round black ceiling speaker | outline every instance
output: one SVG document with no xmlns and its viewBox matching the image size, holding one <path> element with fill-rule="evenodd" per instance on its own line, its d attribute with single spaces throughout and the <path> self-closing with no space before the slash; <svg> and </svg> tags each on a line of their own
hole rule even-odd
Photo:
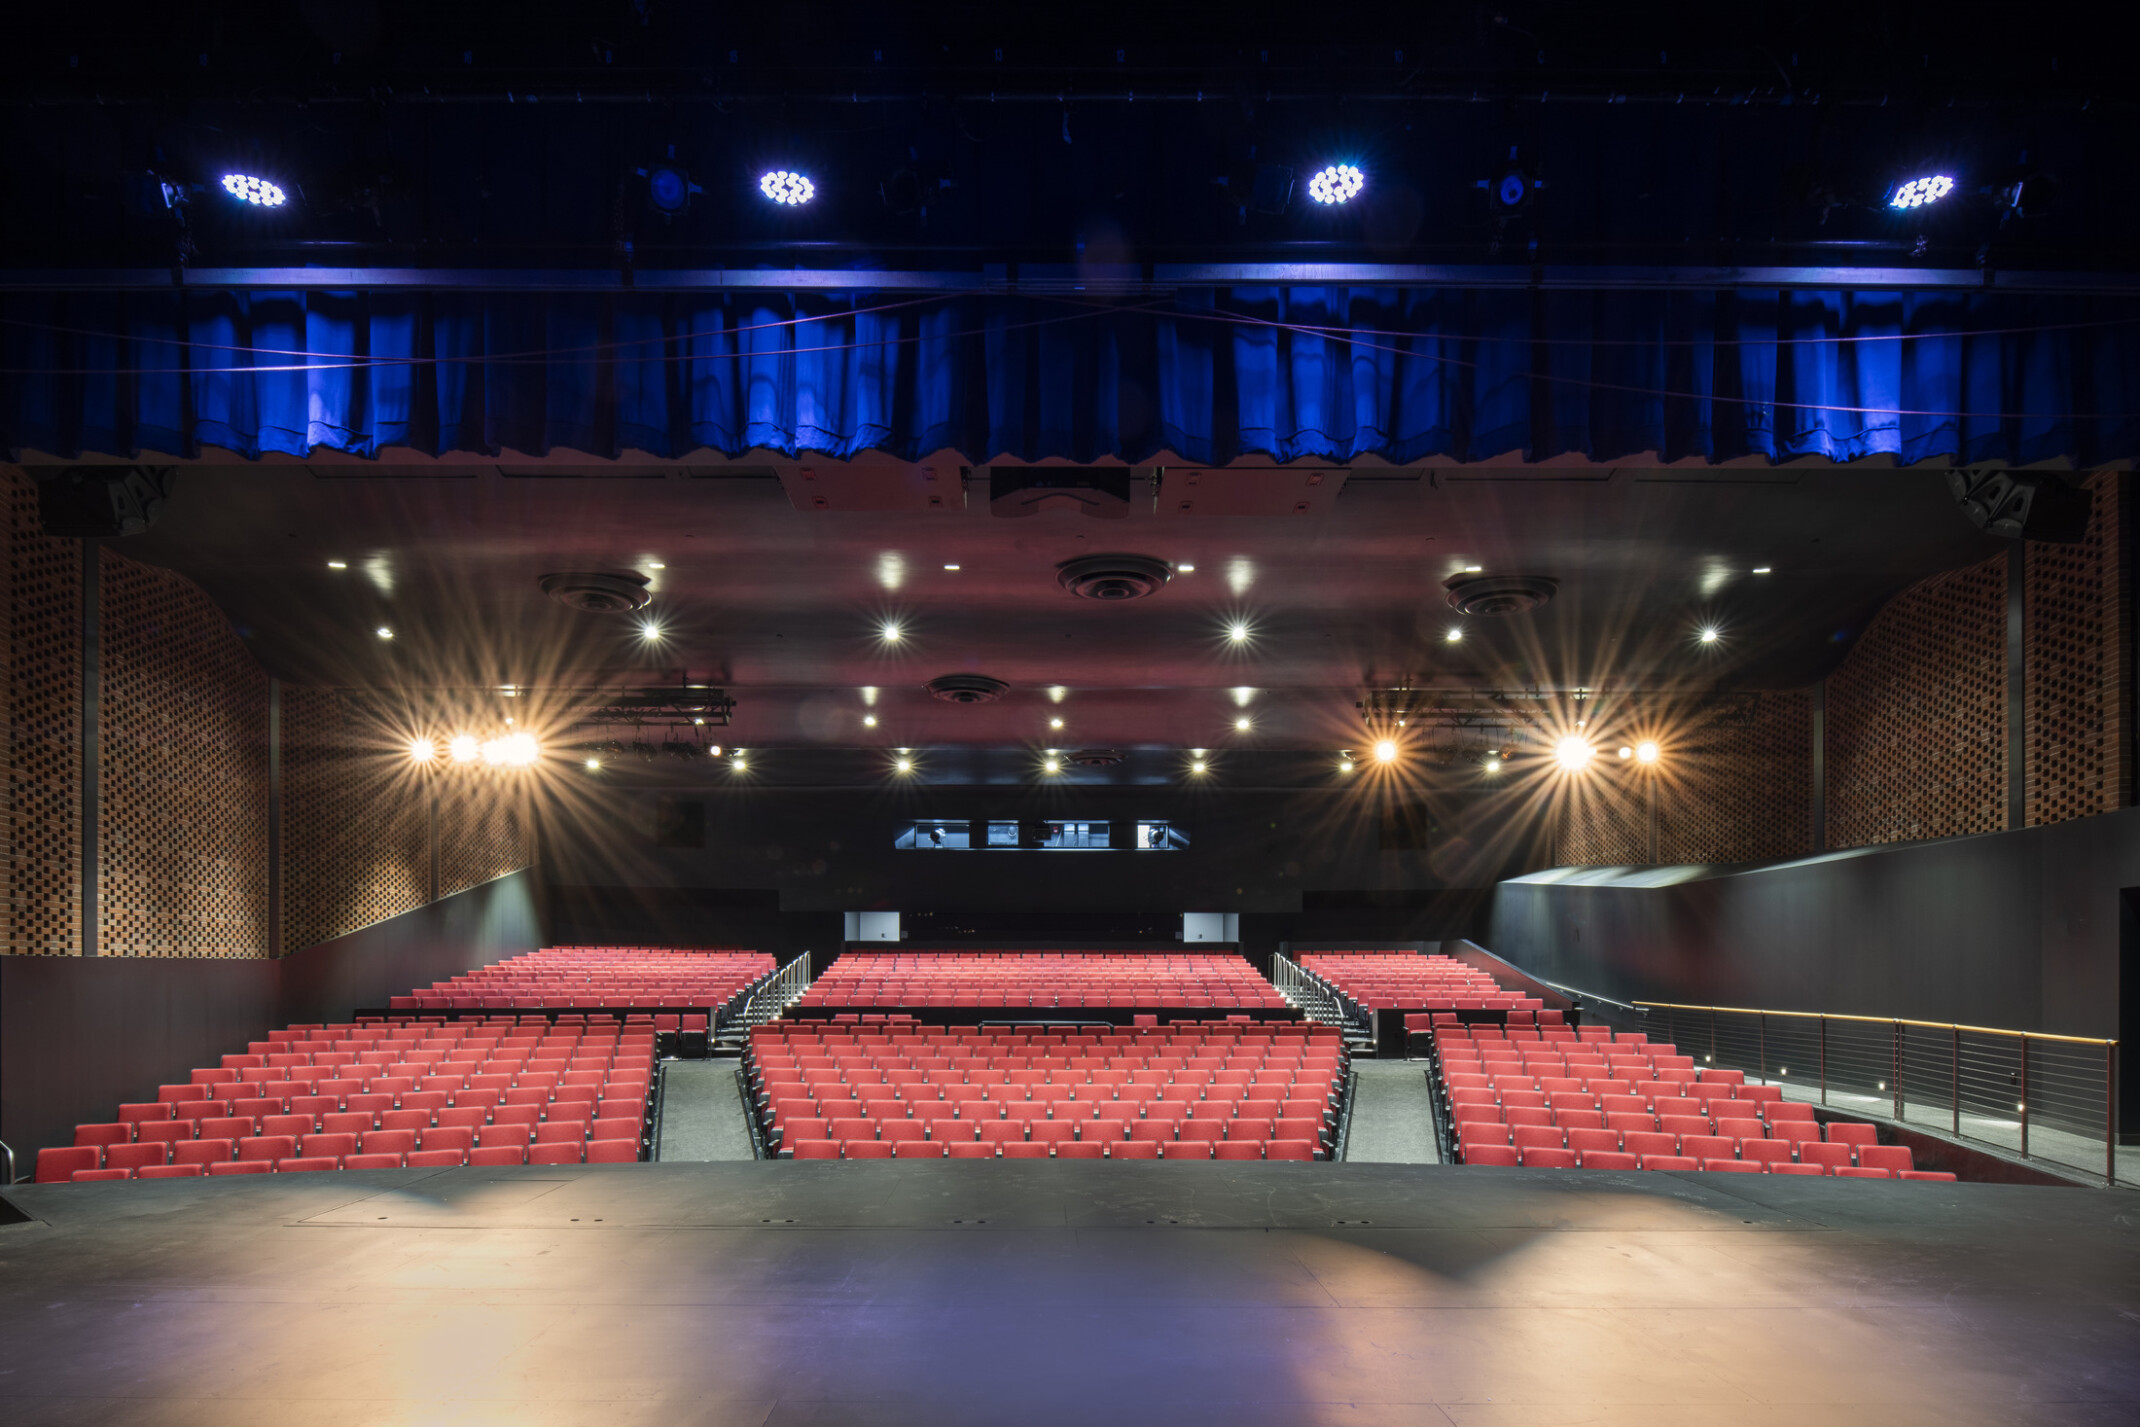
<svg viewBox="0 0 2140 1427">
<path fill-rule="evenodd" d="M 932 697 L 942 701 L 968 705 L 994 702 L 1008 691 L 1009 685 L 1003 681 L 985 676 L 969 674 L 948 674 L 929 681 L 925 687 Z"/>
<path fill-rule="evenodd" d="M 1557 591 L 1559 580 L 1550 577 L 1487 575 L 1459 575 L 1445 582 L 1448 604 L 1462 614 L 1480 616 L 1504 616 L 1532 611 L 1548 603 Z"/>
<path fill-rule="evenodd" d="M 544 595 L 583 612 L 603 614 L 633 612 L 644 608 L 650 601 L 647 578 L 639 575 L 592 572 L 562 572 L 540 576 L 539 585 Z"/>
<path fill-rule="evenodd" d="M 1058 582 L 1076 598 L 1115 602 L 1142 598 L 1155 593 L 1172 578 L 1172 568 L 1167 562 L 1151 557 L 1129 554 L 1098 554 L 1070 560 L 1058 566 Z"/>
<path fill-rule="evenodd" d="M 1124 762 L 1125 756 L 1121 750 L 1103 748 L 1087 748 L 1071 752 L 1068 756 L 1072 763 L 1082 767 L 1110 767 Z"/>
</svg>

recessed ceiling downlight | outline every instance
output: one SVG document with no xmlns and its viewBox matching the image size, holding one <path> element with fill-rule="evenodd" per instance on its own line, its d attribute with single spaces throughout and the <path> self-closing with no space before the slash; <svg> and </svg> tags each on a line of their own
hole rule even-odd
<svg viewBox="0 0 2140 1427">
<path fill-rule="evenodd" d="M 643 609 L 650 601 L 647 578 L 641 575 L 597 572 L 561 572 L 541 576 L 538 584 L 545 595 L 572 608 L 589 613 L 627 613 Z"/>
<path fill-rule="evenodd" d="M 1504 616 L 1532 611 L 1550 602 L 1558 590 L 1558 580 L 1549 576 L 1483 575 L 1460 575 L 1445 582 L 1448 605 L 1467 616 Z"/>
<path fill-rule="evenodd" d="M 994 702 L 1008 691 L 1009 685 L 1003 681 L 985 676 L 972 674 L 948 674 L 929 681 L 924 687 L 934 698 L 947 702 L 970 705 Z"/>
<path fill-rule="evenodd" d="M 1058 567 L 1058 582 L 1075 597 L 1108 602 L 1117 602 L 1142 598 L 1158 592 L 1172 577 L 1173 569 L 1167 562 L 1146 556 L 1130 554 L 1098 554 L 1066 561 Z"/>
</svg>

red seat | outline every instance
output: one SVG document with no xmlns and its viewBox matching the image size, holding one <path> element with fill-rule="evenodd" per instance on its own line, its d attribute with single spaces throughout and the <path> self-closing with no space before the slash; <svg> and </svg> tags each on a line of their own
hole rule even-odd
<svg viewBox="0 0 2140 1427">
<path fill-rule="evenodd" d="M 344 1170 L 396 1169 L 403 1166 L 404 1156 L 398 1153 L 360 1153 L 343 1158 Z"/>
<path fill-rule="evenodd" d="M 423 1131 L 419 1137 L 422 1150 L 453 1150 L 463 1155 L 473 1148 L 474 1138 L 472 1129 L 461 1126 L 435 1126 Z"/>
<path fill-rule="evenodd" d="M 1758 1138 L 1743 1140 L 1740 1144 L 1740 1158 L 1765 1165 L 1790 1161 L 1792 1154 L 1791 1144 L 1778 1140 Z"/>
<path fill-rule="evenodd" d="M 953 1142 L 946 1147 L 946 1158 L 975 1159 L 992 1159 L 997 1157 L 997 1146 L 992 1143 L 970 1142 Z"/>
<path fill-rule="evenodd" d="M 829 1140 L 804 1141 L 795 1146 L 793 1153 L 795 1159 L 836 1159 L 840 1157 L 838 1144 Z"/>
<path fill-rule="evenodd" d="M 174 1142 L 196 1138 L 197 1122 L 189 1120 L 146 1121 L 137 1126 L 137 1142 L 157 1141 Z"/>
<path fill-rule="evenodd" d="M 1539 1148 L 1527 1148 L 1522 1151 L 1521 1158 L 1524 1167 L 1564 1168 L 1577 1168 L 1577 1157 L 1574 1152 L 1563 1148 L 1543 1147 Z"/>
<path fill-rule="evenodd" d="M 1850 1167 L 1852 1163 L 1851 1147 L 1847 1144 L 1815 1142 L 1800 1143 L 1798 1149 L 1799 1163 L 1818 1165 L 1829 1171 Z"/>
<path fill-rule="evenodd" d="M 1694 1171 L 1698 1166 L 1696 1161 L 1690 1158 L 1674 1155 L 1642 1155 L 1641 1166 L 1643 1170 L 1664 1171 Z"/>
<path fill-rule="evenodd" d="M 1568 1131 L 1567 1147 L 1587 1164 L 1590 1156 L 1597 1153 L 1616 1153 L 1620 1151 L 1620 1136 L 1610 1129 L 1577 1128 Z"/>
<path fill-rule="evenodd" d="M 130 1179 L 134 1177 L 135 1170 L 129 1168 L 78 1169 L 70 1177 L 70 1182 L 88 1182 Z"/>
<path fill-rule="evenodd" d="M 364 1133 L 360 1138 L 361 1152 L 367 1155 L 390 1154 L 400 1157 L 408 1154 L 416 1148 L 416 1133 L 409 1129 L 383 1129 Z"/>
<path fill-rule="evenodd" d="M 893 1142 L 869 1139 L 843 1141 L 841 1145 L 842 1159 L 892 1159 L 895 1154 L 895 1146 Z"/>
<path fill-rule="evenodd" d="M 546 1122 L 534 1127 L 533 1142 L 539 1144 L 582 1143 L 586 1137 L 586 1125 L 576 1121 Z"/>
<path fill-rule="evenodd" d="M 284 1135 L 247 1137 L 238 1140 L 237 1157 L 240 1161 L 270 1163 L 295 1156 L 296 1140 L 294 1136 Z"/>
<path fill-rule="evenodd" d="M 1155 1160 L 1160 1157 L 1160 1144 L 1156 1141 L 1129 1140 L 1105 1146 L 1109 1159 L 1134 1159 Z"/>
<path fill-rule="evenodd" d="M 1513 1147 L 1486 1144 L 1474 1145 L 1466 1144 L 1463 1149 L 1463 1162 L 1467 1165 L 1485 1166 L 1516 1167 L 1519 1163 L 1518 1153 Z"/>
<path fill-rule="evenodd" d="M 1837 1177 L 1867 1178 L 1876 1179 L 1888 1179 L 1893 1177 L 1892 1172 L 1885 1169 L 1866 1167 L 1843 1166 L 1835 1169 L 1833 1174 Z"/>
<path fill-rule="evenodd" d="M 637 1141 L 619 1139 L 607 1140 L 598 1139 L 589 1141 L 586 1148 L 586 1163 L 633 1163 L 639 1160 L 639 1147 Z"/>
<path fill-rule="evenodd" d="M 1316 1140 L 1296 1137 L 1290 1138 L 1281 1136 L 1272 1140 L 1266 1148 L 1266 1159 L 1271 1160 L 1315 1160 L 1320 1147 Z"/>
<path fill-rule="evenodd" d="M 1098 1159 L 1106 1157 L 1110 1145 L 1097 1141 L 1085 1142 L 1058 1142 L 1052 1146 L 1056 1159 Z M 1261 1159 L 1261 1145 L 1250 1146 L 1244 1145 L 1242 1149 L 1253 1149 L 1256 1153 L 1221 1157 Z"/>
<path fill-rule="evenodd" d="M 583 1157 L 583 1142 L 575 1139 L 568 1142 L 536 1143 L 529 1151 L 528 1163 L 532 1165 L 554 1165 L 580 1163 Z M 411 1156 L 411 1163 L 415 1163 L 415 1157 Z"/>
<path fill-rule="evenodd" d="M 103 1147 L 116 1144 L 125 1144 L 133 1142 L 133 1126 L 122 1122 L 76 1125 L 73 1143 L 75 1147 Z"/>
<path fill-rule="evenodd" d="M 914 1159 L 941 1159 L 947 1157 L 948 1144 L 924 1139 L 892 1141 L 895 1158 L 903 1160 Z"/>
<path fill-rule="evenodd" d="M 245 1174 L 266 1174 L 272 1172 L 274 1163 L 265 1159 L 211 1163 L 205 1168 L 208 1176 L 221 1176 Z"/>
<path fill-rule="evenodd" d="M 1645 1158 L 1656 1156 L 1672 1156 L 1677 1154 L 1677 1138 L 1664 1132 L 1631 1132 L 1624 1136 L 1622 1148 L 1626 1152 Z"/>
<path fill-rule="evenodd" d="M 339 1132 L 338 1134 L 313 1134 L 302 1137 L 299 1146 L 300 1155 L 307 1158 L 324 1157 L 339 1161 L 345 1156 L 357 1151 L 357 1135 Z"/>
<path fill-rule="evenodd" d="M 238 1140 L 181 1140 L 171 1151 L 171 1164 L 221 1164 L 238 1154 Z"/>
<path fill-rule="evenodd" d="M 1701 1168 L 1705 1171 L 1713 1171 L 1751 1173 L 1761 1173 L 1763 1168 L 1761 1163 L 1729 1158 L 1708 1157 L 1701 1160 Z"/>
<path fill-rule="evenodd" d="M 1918 1170 L 1912 1169 L 1899 1172 L 1897 1177 L 1904 1180 L 1952 1182 L 1957 1181 L 1957 1176 L 1950 1172 Z"/>
<path fill-rule="evenodd" d="M 277 1173 L 334 1171 L 339 1169 L 339 1161 L 331 1157 L 319 1156 L 306 1156 L 286 1158 L 276 1161 L 274 1167 Z"/>
<path fill-rule="evenodd" d="M 1701 1160 L 1736 1158 L 1734 1141 L 1728 1137 L 1705 1135 L 1686 1135 L 1681 1138 L 1680 1153 L 1684 1156 Z"/>
<path fill-rule="evenodd" d="M 1827 1127 L 1827 1139 L 1830 1143 L 1856 1145 L 1878 1145 L 1877 1128 L 1871 1124 L 1848 1122 L 1830 1122 Z"/>
<path fill-rule="evenodd" d="M 1804 1164 L 1779 1161 L 1771 1161 L 1765 1166 L 1768 1173 L 1773 1174 L 1820 1176 L 1826 1173 L 1821 1165 L 1814 1164 Z"/>
<path fill-rule="evenodd" d="M 171 1147 L 167 1142 L 154 1141 L 132 1144 L 113 1145 L 105 1151 L 103 1165 L 104 1169 L 122 1169 L 133 1171 L 152 1166 L 163 1166 L 171 1161 Z"/>
<path fill-rule="evenodd" d="M 204 1173 L 204 1166 L 195 1162 L 147 1167 L 137 1171 L 135 1177 L 139 1179 L 152 1179 L 201 1177 Z"/>
<path fill-rule="evenodd" d="M 1532 1150 L 1559 1149 L 1563 1147 L 1564 1135 L 1557 1127 L 1543 1126 L 1522 1126 L 1515 1128 L 1513 1136 L 1514 1144 L 1519 1151 L 1527 1152 Z"/>
<path fill-rule="evenodd" d="M 1160 1143 L 1162 1159 L 1206 1160 L 1211 1159 L 1215 1141 L 1191 1140 Z"/>
<path fill-rule="evenodd" d="M 1214 1146 L 1214 1158 L 1221 1160 L 1262 1160 L 1264 1156 L 1264 1141 L 1228 1140 Z"/>
<path fill-rule="evenodd" d="M 472 1166 L 512 1166 L 525 1164 L 527 1151 L 523 1144 L 494 1144 L 475 1148 L 470 1152 L 468 1163 Z"/>
<path fill-rule="evenodd" d="M 443 1168 L 458 1167 L 464 1163 L 465 1155 L 461 1150 L 446 1148 L 420 1149 L 406 1156 L 406 1166 L 413 1168 Z M 574 1163 L 577 1158 L 575 1146 Z"/>
<path fill-rule="evenodd" d="M 1579 1155 L 1580 1166 L 1585 1169 L 1606 1170 L 1634 1170 L 1639 1168 L 1640 1162 L 1637 1155 L 1620 1152 L 1596 1151 L 1586 1151 Z"/>
<path fill-rule="evenodd" d="M 1895 1173 L 1914 1170 L 1913 1154 L 1909 1146 L 1866 1144 L 1857 1149 L 1857 1163 L 1860 1168 L 1876 1168 Z M 106 1162 L 110 1164 L 115 1162 L 109 1153 Z"/>
</svg>

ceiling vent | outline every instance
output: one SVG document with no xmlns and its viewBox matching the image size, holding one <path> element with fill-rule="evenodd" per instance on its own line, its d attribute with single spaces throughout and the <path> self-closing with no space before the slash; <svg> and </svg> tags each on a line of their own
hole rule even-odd
<svg viewBox="0 0 2140 1427">
<path fill-rule="evenodd" d="M 1532 611 L 1548 603 L 1557 591 L 1559 580 L 1550 577 L 1483 575 L 1463 575 L 1446 581 L 1448 605 L 1464 614 L 1478 616 L 1504 616 Z"/>
<path fill-rule="evenodd" d="M 1097 748 L 1088 748 L 1074 751 L 1068 755 L 1069 761 L 1081 767 L 1097 768 L 1110 767 L 1123 763 L 1125 756 L 1123 752 L 1115 749 Z"/>
<path fill-rule="evenodd" d="M 646 576 L 592 572 L 564 572 L 543 575 L 539 582 L 541 590 L 549 597 L 582 612 L 602 614 L 626 613 L 642 609 L 650 602 Z"/>
<path fill-rule="evenodd" d="M 967 674 L 948 674 L 929 681 L 925 687 L 932 697 L 942 701 L 968 705 L 995 702 L 1008 691 L 1009 684 L 986 676 Z"/>
<path fill-rule="evenodd" d="M 1151 557 L 1127 554 L 1099 554 L 1067 561 L 1058 567 L 1058 582 L 1075 597 L 1086 599 L 1115 602 L 1137 599 L 1154 594 L 1172 578 L 1172 567 L 1164 561 Z"/>
</svg>

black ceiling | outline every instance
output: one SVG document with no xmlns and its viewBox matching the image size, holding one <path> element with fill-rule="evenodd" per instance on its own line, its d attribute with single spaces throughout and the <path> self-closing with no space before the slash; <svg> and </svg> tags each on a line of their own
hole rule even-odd
<svg viewBox="0 0 2140 1427">
<path fill-rule="evenodd" d="M 422 466 L 389 478 L 375 467 L 270 465 L 187 467 L 162 524 L 113 548 L 199 580 L 272 670 L 295 681 L 417 688 L 699 682 L 727 687 L 738 700 L 735 728 L 716 737 L 755 745 L 1327 749 L 1358 744 L 1363 695 L 1375 688 L 1708 690 L 1800 687 L 1823 676 L 1887 596 L 1913 580 L 1999 551 L 1959 515 L 1938 471 L 1815 467 L 1709 470 L 1480 468 L 1358 471 L 1305 516 L 1181 516 L 1138 498 L 1122 520 L 1051 510 L 1017 520 L 990 513 L 984 472 L 973 497 L 938 512 L 814 510 L 796 468 L 573 467 Z M 1151 597 L 1112 605 L 1071 598 L 1055 578 L 1060 561 L 1119 551 L 1193 567 Z M 1558 595 L 1540 611 L 1501 618 L 1457 616 L 1443 582 L 1469 568 L 1558 579 Z M 543 597 L 539 576 L 567 570 L 644 571 L 654 582 L 646 616 L 585 614 Z M 985 674 L 1010 685 L 998 702 L 966 707 L 933 700 L 921 685 L 943 673 Z"/>
</svg>

